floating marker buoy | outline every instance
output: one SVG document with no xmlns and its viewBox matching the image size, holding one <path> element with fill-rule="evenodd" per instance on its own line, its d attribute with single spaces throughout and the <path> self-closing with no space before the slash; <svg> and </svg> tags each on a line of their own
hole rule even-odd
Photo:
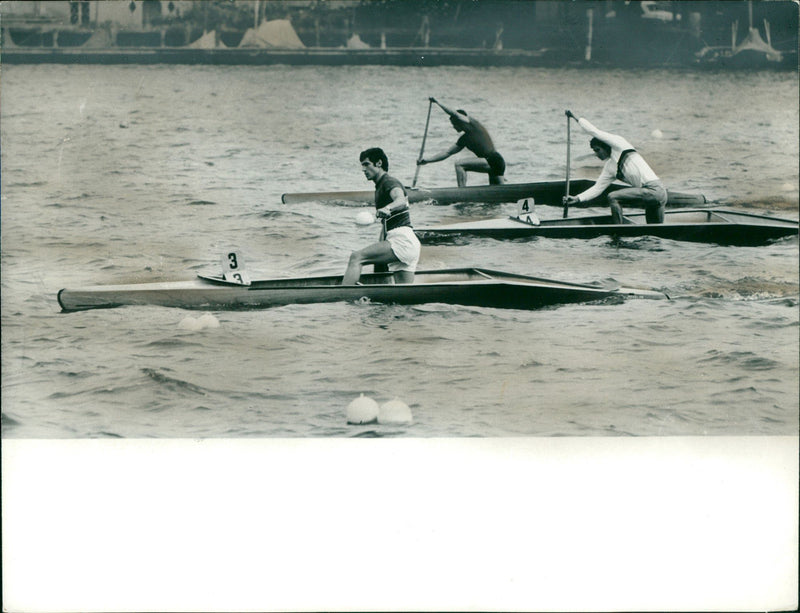
<svg viewBox="0 0 800 613">
<path fill-rule="evenodd" d="M 381 405 L 378 417 L 378 423 L 385 424 L 408 424 L 413 422 L 413 417 L 410 408 L 403 402 L 397 398 L 392 400 Z"/>
<path fill-rule="evenodd" d="M 213 314 L 209 313 L 205 313 L 197 320 L 203 328 L 217 328 L 221 326 L 218 320 Z"/>
<path fill-rule="evenodd" d="M 355 220 L 358 225 L 371 225 L 375 220 L 375 216 L 371 212 L 365 211 L 360 211 L 356 216 Z"/>
<path fill-rule="evenodd" d="M 378 419 L 379 405 L 374 400 L 366 396 L 362 393 L 359 397 L 353 400 L 347 407 L 347 424 L 361 424 L 374 423 Z"/>
<path fill-rule="evenodd" d="M 216 317 L 209 313 L 206 313 L 199 318 L 195 318 L 191 316 L 187 316 L 179 323 L 178 327 L 183 330 L 194 331 L 198 331 L 207 328 L 216 328 L 220 327 L 220 324 Z"/>
<path fill-rule="evenodd" d="M 658 139 L 663 138 L 663 133 L 660 129 L 656 129 L 652 131 L 651 136 Z"/>
<path fill-rule="evenodd" d="M 200 329 L 201 325 L 198 319 L 188 316 L 181 320 L 178 326 L 180 329 L 192 331 L 196 331 Z"/>
</svg>

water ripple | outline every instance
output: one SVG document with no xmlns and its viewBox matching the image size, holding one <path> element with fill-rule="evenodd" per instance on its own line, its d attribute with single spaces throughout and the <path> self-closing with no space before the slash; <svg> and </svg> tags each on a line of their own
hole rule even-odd
<svg viewBox="0 0 800 613">
<path fill-rule="evenodd" d="M 142 368 L 141 371 L 143 373 L 152 380 L 159 384 L 161 384 L 173 389 L 181 390 L 185 390 L 202 395 L 206 395 L 207 392 L 204 388 L 182 380 L 170 377 L 153 369 L 147 368 Z"/>
<path fill-rule="evenodd" d="M 645 436 L 739 434 L 795 434 L 798 411 L 798 239 L 790 238 L 756 248 L 722 247 L 649 238 L 616 240 L 467 240 L 423 249 L 420 268 L 475 266 L 583 283 L 608 281 L 666 291 L 670 301 L 611 301 L 524 311 L 441 305 L 399 306 L 354 302 L 217 313 L 222 327 L 204 335 L 180 331 L 181 310 L 140 307 L 73 314 L 60 313 L 54 296 L 64 286 L 192 278 L 196 272 L 218 271 L 221 251 L 235 244 L 244 253 L 252 278 L 341 274 L 353 249 L 375 241 L 379 226 L 357 226 L 350 203 L 283 205 L 282 192 L 372 190 L 359 168 L 358 153 L 370 145 L 386 148 L 394 176 L 409 184 L 415 172 L 428 89 L 437 89 L 484 121 L 508 164 L 509 183 L 563 179 L 563 108 L 553 92 L 568 91 L 574 108 L 593 109 L 595 125 L 625 132 L 672 190 L 699 192 L 727 206 L 797 218 L 797 75 L 692 75 L 654 70 L 637 72 L 593 70 L 358 67 L 241 67 L 41 65 L 3 67 L 2 311 L 3 435 L 21 437 L 316 437 Z M 396 396 L 415 409 L 414 428 L 352 428 L 343 423 L 347 403 L 363 391 L 384 402 Z M 515 206 L 472 203 L 448 206 L 414 205 L 411 218 L 418 225 L 511 214 Z M 585 138 L 574 136 L 573 176 L 593 179 L 601 169 Z M 430 118 L 429 151 L 445 150 L 458 136 L 441 115 Z M 422 167 L 419 186 L 454 185 L 453 161 Z M 617 106 L 597 107 L 598 91 L 625 91 L 625 122 Z M 562 214 L 558 207 L 537 207 L 541 216 Z M 469 185 L 483 184 L 486 178 L 469 176 Z M 72 101 L 88 99 L 82 114 Z M 743 154 L 731 163 L 731 144 Z M 736 133 L 719 128 L 735 121 Z"/>
</svg>

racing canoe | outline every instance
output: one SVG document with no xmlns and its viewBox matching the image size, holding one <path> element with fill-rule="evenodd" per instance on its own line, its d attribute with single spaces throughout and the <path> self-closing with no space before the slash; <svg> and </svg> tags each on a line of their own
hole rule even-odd
<svg viewBox="0 0 800 613">
<path fill-rule="evenodd" d="M 66 288 L 58 291 L 58 301 L 64 312 L 132 305 L 152 305 L 190 309 L 216 310 L 265 308 L 293 304 L 368 300 L 381 303 L 407 304 L 440 303 L 499 308 L 532 309 L 565 303 L 586 302 L 614 297 L 652 299 L 668 298 L 665 294 L 651 290 L 564 282 L 477 268 L 417 271 L 412 284 L 394 284 L 392 273 L 368 273 L 361 276 L 360 285 L 341 286 L 342 276 L 333 276 L 256 280 L 247 285 L 228 282 L 222 277 L 200 275 L 196 278 L 182 281 Z"/>
<path fill-rule="evenodd" d="M 494 204 L 515 202 L 524 198 L 534 198 L 536 204 L 562 207 L 562 199 L 565 193 L 565 181 L 550 181 L 529 183 L 435 188 L 416 188 L 406 187 L 409 202 L 429 202 L 433 204 L 446 205 L 463 202 Z M 294 204 L 313 201 L 331 202 L 343 204 L 374 204 L 374 191 L 336 191 L 326 192 L 284 193 L 281 200 L 285 204 Z M 668 200 L 667 207 L 674 208 L 680 207 L 703 206 L 706 202 L 704 195 L 677 192 L 668 189 Z M 606 193 L 628 186 L 621 183 L 613 183 L 601 196 L 593 200 L 570 205 L 571 208 L 584 208 L 607 205 Z M 575 195 L 592 186 L 596 182 L 586 179 L 579 179 L 570 181 L 570 194 Z"/>
<path fill-rule="evenodd" d="M 598 215 L 539 220 L 532 216 L 523 215 L 414 228 L 421 242 L 428 243 L 451 241 L 460 237 L 487 237 L 497 239 L 511 239 L 528 237 L 571 238 L 589 239 L 604 235 L 627 237 L 654 236 L 674 240 L 713 243 L 723 245 L 755 246 L 765 244 L 774 239 L 798 235 L 798 221 L 719 209 L 679 209 L 665 211 L 664 224 L 647 224 L 644 212 L 623 215 L 624 224 L 613 224 L 610 215 Z"/>
</svg>

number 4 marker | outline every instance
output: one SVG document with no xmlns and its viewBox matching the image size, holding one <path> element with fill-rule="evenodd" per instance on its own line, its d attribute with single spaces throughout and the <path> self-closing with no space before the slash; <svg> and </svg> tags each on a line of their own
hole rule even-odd
<svg viewBox="0 0 800 613">
<path fill-rule="evenodd" d="M 531 197 L 522 199 L 517 201 L 518 213 L 517 217 L 519 220 L 532 225 L 539 225 L 540 221 L 534 212 L 535 204 L 534 198 Z"/>
</svg>

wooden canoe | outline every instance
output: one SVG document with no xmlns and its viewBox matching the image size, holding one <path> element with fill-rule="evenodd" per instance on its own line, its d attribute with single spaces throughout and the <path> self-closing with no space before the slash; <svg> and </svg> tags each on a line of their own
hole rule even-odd
<svg viewBox="0 0 800 613">
<path fill-rule="evenodd" d="M 719 209 L 679 209 L 665 211 L 664 224 L 647 224 L 644 213 L 631 213 L 624 215 L 624 224 L 613 224 L 610 215 L 599 215 L 541 220 L 538 225 L 527 221 L 526 215 L 414 228 L 420 240 L 425 243 L 443 242 L 461 237 L 487 237 L 497 239 L 512 239 L 528 237 L 579 238 L 587 239 L 605 235 L 625 237 L 655 236 L 673 240 L 714 243 L 722 245 L 760 245 L 779 238 L 798 235 L 798 221 Z"/>
<path fill-rule="evenodd" d="M 392 273 L 368 273 L 361 276 L 361 285 L 341 285 L 342 276 L 330 276 L 259 280 L 243 285 L 227 282 L 221 277 L 202 276 L 184 281 L 65 288 L 58 292 L 58 301 L 64 312 L 131 305 L 148 305 L 207 310 L 256 309 L 295 304 L 368 300 L 381 303 L 409 304 L 440 303 L 499 308 L 532 309 L 564 303 L 585 302 L 614 297 L 654 299 L 668 298 L 663 293 L 652 290 L 570 283 L 476 268 L 462 268 L 424 271 L 417 271 L 413 284 L 394 284 Z"/>
<path fill-rule="evenodd" d="M 529 183 L 435 188 L 417 188 L 405 187 L 410 202 L 428 202 L 433 204 L 446 205 L 463 202 L 494 204 L 516 202 L 521 199 L 533 197 L 536 204 L 563 207 L 562 200 L 565 193 L 565 181 L 550 181 Z M 287 193 L 282 195 L 282 203 L 293 204 L 313 201 L 332 202 L 344 204 L 374 204 L 374 191 L 356 191 Z M 678 192 L 668 190 L 668 208 L 703 206 L 707 201 L 703 195 Z M 613 183 L 600 197 L 590 201 L 570 205 L 571 208 L 584 208 L 602 206 L 607 206 L 607 193 L 627 186 L 621 183 Z M 570 180 L 570 194 L 576 195 L 592 186 L 596 181 L 585 179 Z"/>
</svg>

